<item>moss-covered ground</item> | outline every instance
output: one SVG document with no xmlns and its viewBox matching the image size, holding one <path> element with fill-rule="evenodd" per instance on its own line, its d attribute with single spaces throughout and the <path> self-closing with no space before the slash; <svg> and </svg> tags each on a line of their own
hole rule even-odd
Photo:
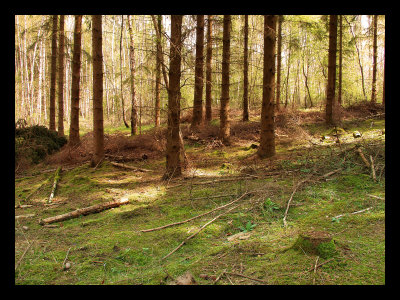
<svg viewBox="0 0 400 300">
<path fill-rule="evenodd" d="M 277 158 L 263 160 L 255 159 L 256 150 L 245 144 L 207 150 L 201 143 L 186 144 L 186 152 L 192 163 L 184 178 L 174 179 L 167 182 L 161 180 L 165 166 L 165 159 L 151 160 L 128 164 L 153 170 L 147 173 L 117 168 L 106 161 L 94 170 L 87 164 L 62 172 L 54 200 L 59 205 L 49 206 L 45 205 L 51 191 L 54 172 L 44 172 L 15 180 L 15 205 L 29 204 L 33 207 L 15 208 L 15 215 L 34 214 L 31 218 L 15 220 L 15 263 L 19 265 L 14 275 L 16 285 L 123 285 L 127 284 L 159 285 L 170 284 L 178 277 L 189 270 L 199 285 L 214 285 L 214 279 L 225 272 L 244 275 L 264 282 L 234 275 L 222 275 L 215 284 L 220 285 L 270 284 L 275 285 L 385 285 L 385 135 L 381 132 L 385 127 L 384 118 L 345 123 L 340 137 L 341 143 L 336 143 L 335 137 L 320 139 L 324 135 L 330 135 L 332 130 L 321 123 L 303 125 L 314 139 L 289 145 L 277 144 Z M 332 235 L 337 252 L 333 259 L 314 270 L 317 257 L 319 265 L 328 259 L 291 248 L 301 232 L 311 230 L 328 232 Z M 40 226 L 37 220 L 126 196 L 130 204 L 94 214 L 65 221 L 53 229 Z M 165 260 L 161 259 L 178 246 L 182 241 L 225 209 L 183 224 L 151 232 L 139 231 L 184 220 L 206 212 L 237 198 L 247 191 L 255 192 L 238 202 L 241 206 L 217 219 Z M 358 144 L 367 158 L 373 156 L 377 179 L 372 178 L 371 169 L 366 167 L 354 148 Z M 300 187 L 293 196 L 285 227 L 282 220 L 295 184 L 306 178 L 311 179 Z M 64 259 L 71 263 L 71 269 L 62 270 Z M 321 176 L 337 169 L 341 170 L 321 180 Z M 357 129 L 363 137 L 355 139 L 352 134 Z M 217 180 L 238 177 L 230 182 Z M 234 235 L 240 232 L 246 232 L 242 237 Z M 370 210 L 353 214 L 367 208 Z"/>
</svg>

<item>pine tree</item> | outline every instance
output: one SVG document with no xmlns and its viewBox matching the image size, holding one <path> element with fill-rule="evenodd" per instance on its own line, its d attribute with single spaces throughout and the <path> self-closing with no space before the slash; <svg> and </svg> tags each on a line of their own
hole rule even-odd
<svg viewBox="0 0 400 300">
<path fill-rule="evenodd" d="M 243 121 L 249 121 L 248 96 L 248 89 L 249 85 L 248 76 L 248 15 L 245 15 L 244 30 L 244 48 L 243 69 Z"/>
<path fill-rule="evenodd" d="M 337 15 L 330 15 L 329 22 L 329 49 L 328 54 L 329 52 L 328 63 L 328 78 L 327 89 L 326 112 L 326 124 L 334 124 L 336 120 L 335 112 L 334 107 L 335 103 L 335 91 L 336 69 L 336 61 L 337 39 Z"/>
<path fill-rule="evenodd" d="M 260 158 L 265 158 L 275 156 L 275 143 L 274 120 L 274 106 L 275 70 L 275 57 L 276 21 L 277 17 L 274 15 L 266 15 L 264 18 L 264 54 L 263 77 L 263 94 L 261 116 L 260 146 L 257 153 Z"/>
<path fill-rule="evenodd" d="M 59 37 L 58 62 L 58 136 L 64 136 L 64 126 L 63 122 L 64 116 L 64 78 L 64 67 L 65 51 L 64 47 L 65 43 L 64 30 L 65 16 L 60 14 Z"/>
<path fill-rule="evenodd" d="M 75 18 L 74 41 L 73 64 L 72 76 L 71 91 L 71 120 L 70 124 L 69 145 L 73 146 L 79 143 L 80 139 L 79 132 L 79 117 L 80 83 L 81 54 L 82 15 L 76 15 Z"/>
<path fill-rule="evenodd" d="M 53 15 L 52 22 L 52 35 L 51 52 L 52 50 L 51 57 L 51 80 L 50 84 L 49 117 L 49 129 L 56 132 L 55 117 L 56 119 L 55 110 L 56 87 L 57 65 L 57 42 L 58 20 L 58 15 Z"/>
<path fill-rule="evenodd" d="M 213 22 L 212 15 L 208 15 L 207 32 L 206 63 L 206 98 L 205 103 L 206 101 L 205 110 L 206 110 L 205 115 L 205 121 L 210 122 L 212 118 L 212 97 L 211 93 L 212 89 L 212 65 L 211 67 L 212 61 L 212 28 Z"/>
</svg>

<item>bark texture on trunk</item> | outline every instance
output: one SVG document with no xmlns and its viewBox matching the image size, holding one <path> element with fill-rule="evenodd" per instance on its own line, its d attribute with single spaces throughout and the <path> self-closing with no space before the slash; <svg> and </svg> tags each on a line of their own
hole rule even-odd
<svg viewBox="0 0 400 300">
<path fill-rule="evenodd" d="M 81 55 L 81 41 L 82 19 L 82 15 L 76 15 L 75 18 L 74 43 L 73 64 L 72 76 L 71 89 L 71 118 L 69 138 L 69 143 L 72 147 L 80 142 L 79 129 L 79 113 L 80 79 Z"/>
<path fill-rule="evenodd" d="M 371 102 L 375 103 L 376 102 L 377 94 L 376 81 L 377 83 L 377 26 L 378 16 L 374 14 L 373 19 L 373 70 L 372 87 Z"/>
<path fill-rule="evenodd" d="M 336 61 L 337 39 L 337 15 L 330 15 L 329 28 L 329 46 L 328 69 L 328 78 L 327 89 L 326 112 L 326 124 L 333 124 L 336 120 L 335 112 L 334 107 L 335 103 L 335 91 L 336 69 Z"/>
<path fill-rule="evenodd" d="M 168 121 L 167 140 L 166 163 L 166 171 L 164 178 L 176 177 L 181 175 L 182 169 L 180 135 L 180 98 L 181 56 L 181 52 L 182 42 L 181 37 L 182 19 L 182 15 L 171 15 L 171 35 L 170 58 L 169 78 L 168 99 Z"/>
<path fill-rule="evenodd" d="M 276 32 L 276 21 L 277 17 L 274 15 L 266 15 L 264 18 L 264 55 L 263 78 L 263 96 L 261 116 L 260 146 L 257 153 L 259 157 L 264 158 L 275 156 L 275 145 L 274 122 L 274 97 L 275 75 L 275 54 Z"/>
<path fill-rule="evenodd" d="M 92 15 L 92 41 L 93 73 L 93 121 L 94 143 L 94 152 L 91 163 L 92 167 L 98 165 L 104 157 L 104 138 L 103 115 L 103 107 L 102 103 L 103 97 L 103 72 L 102 67 L 103 63 L 102 44 L 102 15 Z"/>
<path fill-rule="evenodd" d="M 231 15 L 224 15 L 223 20 L 223 43 L 222 66 L 222 79 L 221 88 L 220 111 L 220 123 L 219 136 L 223 144 L 228 145 L 230 144 L 230 131 L 229 108 L 229 89 L 230 81 L 229 77 L 230 61 L 230 41 L 231 19 Z"/>
<path fill-rule="evenodd" d="M 58 20 L 58 15 L 53 15 L 52 22 L 52 35 L 51 52 L 52 50 L 51 57 L 51 71 L 50 92 L 49 115 L 49 129 L 56 132 L 55 113 L 55 109 L 56 87 L 57 65 L 57 42 Z"/>
<path fill-rule="evenodd" d="M 211 68 L 212 60 L 212 23 L 213 25 L 212 19 L 212 15 L 208 15 L 207 32 L 207 38 L 206 61 L 206 98 L 205 103 L 206 101 L 205 114 L 205 121 L 210 122 L 212 118 L 212 97 L 211 93 L 212 89 L 212 66 Z"/>
<path fill-rule="evenodd" d="M 130 21 L 130 17 L 128 14 L 128 19 L 129 39 L 130 43 L 129 50 L 129 61 L 131 76 L 130 80 L 131 92 L 131 136 L 136 135 L 137 133 L 137 105 L 136 101 L 135 84 L 135 69 L 134 48 L 133 35 L 131 26 Z"/>
<path fill-rule="evenodd" d="M 203 93 L 203 67 L 204 57 L 203 53 L 204 47 L 204 15 L 197 15 L 196 41 L 196 50 L 195 73 L 194 101 L 193 108 L 193 114 L 191 126 L 192 130 L 196 129 L 200 125 L 202 121 L 203 115 L 203 103 L 202 99 Z"/>
<path fill-rule="evenodd" d="M 161 61 L 160 56 L 162 55 L 161 50 L 161 41 L 157 36 L 156 51 L 157 51 L 156 58 L 156 71 L 155 92 L 155 127 L 161 126 L 160 125 L 160 101 L 161 81 Z M 162 16 L 158 14 L 158 27 L 161 31 L 161 21 Z"/>
<path fill-rule="evenodd" d="M 64 116 L 64 68 L 65 50 L 64 47 L 65 43 L 64 30 L 65 16 L 60 14 L 59 36 L 59 40 L 58 63 L 58 136 L 64 136 L 64 126 L 63 122 Z"/>
<path fill-rule="evenodd" d="M 245 15 L 244 34 L 244 56 L 243 65 L 244 63 L 243 70 L 243 121 L 249 121 L 248 97 L 248 88 L 249 84 L 248 77 L 248 15 Z"/>
<path fill-rule="evenodd" d="M 278 24 L 277 45 L 277 72 L 276 93 L 276 108 L 279 112 L 280 108 L 280 104 L 281 88 L 281 62 L 282 58 L 281 54 L 282 44 L 282 28 L 283 16 L 279 14 L 278 19 Z"/>
<path fill-rule="evenodd" d="M 340 15 L 339 18 L 339 26 L 340 30 L 339 39 L 339 70 L 338 89 L 338 104 L 341 105 L 342 105 L 342 48 L 343 32 L 342 15 Z"/>
</svg>

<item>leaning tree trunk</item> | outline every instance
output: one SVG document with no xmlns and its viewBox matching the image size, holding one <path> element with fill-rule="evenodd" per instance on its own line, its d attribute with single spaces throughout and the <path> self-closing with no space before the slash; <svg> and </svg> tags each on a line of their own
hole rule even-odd
<svg viewBox="0 0 400 300">
<path fill-rule="evenodd" d="M 204 39 L 204 15 L 197 15 L 196 40 L 196 50 L 195 73 L 194 101 L 193 110 L 193 114 L 191 126 L 191 129 L 194 130 L 201 124 L 203 115 L 203 103 L 202 99 L 203 93 L 203 63 L 204 57 L 203 59 Z"/>
<path fill-rule="evenodd" d="M 263 78 L 263 95 L 261 115 L 260 145 L 257 153 L 260 158 L 265 158 L 275 156 L 275 143 L 274 120 L 274 106 L 275 64 L 275 50 L 276 28 L 276 15 L 266 15 L 264 18 L 264 55 Z"/>
<path fill-rule="evenodd" d="M 93 121 L 94 143 L 94 154 L 91 161 L 91 166 L 96 166 L 104 159 L 104 138 L 103 115 L 103 107 L 102 103 L 103 97 L 103 72 L 102 67 L 103 63 L 102 44 L 102 15 L 92 15 L 92 46 L 93 68 Z"/>
<path fill-rule="evenodd" d="M 279 14 L 278 19 L 278 24 L 277 45 L 277 68 L 276 97 L 276 108 L 278 112 L 280 110 L 281 82 L 281 60 L 282 54 L 281 56 L 282 40 L 282 26 L 283 16 Z"/>
<path fill-rule="evenodd" d="M 64 23 L 65 15 L 60 15 L 59 38 L 58 64 L 58 136 L 64 136 L 64 127 L 63 123 L 64 115 L 64 103 L 63 99 L 64 95 L 64 65 L 65 51 L 64 47 L 65 43 L 64 32 Z"/>
<path fill-rule="evenodd" d="M 73 64 L 72 76 L 71 89 L 71 118 L 69 138 L 69 145 L 73 146 L 79 143 L 80 139 L 79 132 L 79 105 L 80 83 L 80 77 L 81 55 L 81 41 L 82 19 L 82 15 L 76 15 L 75 18 L 74 43 Z"/>
<path fill-rule="evenodd" d="M 129 46 L 130 52 L 129 51 L 130 59 L 130 68 L 131 76 L 130 80 L 131 92 L 131 136 L 136 135 L 137 133 L 137 107 L 135 91 L 135 81 L 134 83 L 135 78 L 134 49 L 133 37 L 132 30 L 130 22 L 130 17 L 128 14 L 128 27 L 129 31 L 130 47 Z"/>
<path fill-rule="evenodd" d="M 168 121 L 167 138 L 166 161 L 166 173 L 164 174 L 164 178 L 168 178 L 180 176 L 182 172 L 181 158 L 180 129 L 180 99 L 181 57 L 181 52 L 182 42 L 181 37 L 182 19 L 182 15 L 171 15 L 171 37 L 169 78 L 168 97 Z"/>
<path fill-rule="evenodd" d="M 371 102 L 374 103 L 376 102 L 377 94 L 376 84 L 377 78 L 377 22 L 378 16 L 374 14 L 373 19 L 373 70 L 372 87 Z"/>
<path fill-rule="evenodd" d="M 52 35 L 51 52 L 52 50 L 51 59 L 51 79 L 50 86 L 49 121 L 49 129 L 52 131 L 56 131 L 55 118 L 55 106 L 56 90 L 57 58 L 57 27 L 58 15 L 53 15 L 52 22 Z"/>
<path fill-rule="evenodd" d="M 336 61 L 337 39 L 337 15 L 330 15 L 329 28 L 329 47 L 328 70 L 328 78 L 327 89 L 326 112 L 326 124 L 334 124 L 336 120 L 335 112 L 334 108 L 335 94 L 336 67 Z"/>
<path fill-rule="evenodd" d="M 212 69 L 211 65 L 212 61 L 212 16 L 210 15 L 208 16 L 207 33 L 207 43 L 206 56 L 207 54 L 206 61 L 206 94 L 205 121 L 210 122 L 212 118 L 212 99 L 211 90 L 212 84 L 211 86 L 212 74 Z"/>
<path fill-rule="evenodd" d="M 230 134 L 229 111 L 229 88 L 230 82 L 229 78 L 230 58 L 230 39 L 231 19 L 231 15 L 224 15 L 223 22 L 223 43 L 222 66 L 222 78 L 221 89 L 220 112 L 220 123 L 219 136 L 223 144 L 228 145 L 230 144 Z"/>
<path fill-rule="evenodd" d="M 245 15 L 244 34 L 244 45 L 243 76 L 243 121 L 249 121 L 249 117 L 248 98 L 248 88 L 249 84 L 248 79 L 248 15 Z"/>
</svg>

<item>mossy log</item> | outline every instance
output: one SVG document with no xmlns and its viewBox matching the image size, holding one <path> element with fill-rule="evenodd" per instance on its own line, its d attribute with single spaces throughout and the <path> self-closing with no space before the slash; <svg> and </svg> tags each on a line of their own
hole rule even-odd
<svg viewBox="0 0 400 300">
<path fill-rule="evenodd" d="M 335 256 L 336 252 L 336 249 L 334 241 L 329 233 L 321 231 L 308 231 L 310 232 L 305 232 L 299 235 L 298 239 L 297 239 L 292 248 L 301 250 L 305 252 L 305 253 L 317 255 L 323 258 L 329 258 Z"/>
<path fill-rule="evenodd" d="M 64 214 L 51 217 L 45 219 L 41 219 L 39 222 L 40 225 L 48 224 L 62 221 L 74 218 L 76 218 L 82 215 L 87 215 L 100 212 L 104 210 L 120 206 L 126 204 L 130 203 L 129 202 L 128 198 L 124 198 L 122 199 L 117 201 L 113 201 L 95 205 L 84 208 L 78 209 L 74 211 Z"/>
</svg>

